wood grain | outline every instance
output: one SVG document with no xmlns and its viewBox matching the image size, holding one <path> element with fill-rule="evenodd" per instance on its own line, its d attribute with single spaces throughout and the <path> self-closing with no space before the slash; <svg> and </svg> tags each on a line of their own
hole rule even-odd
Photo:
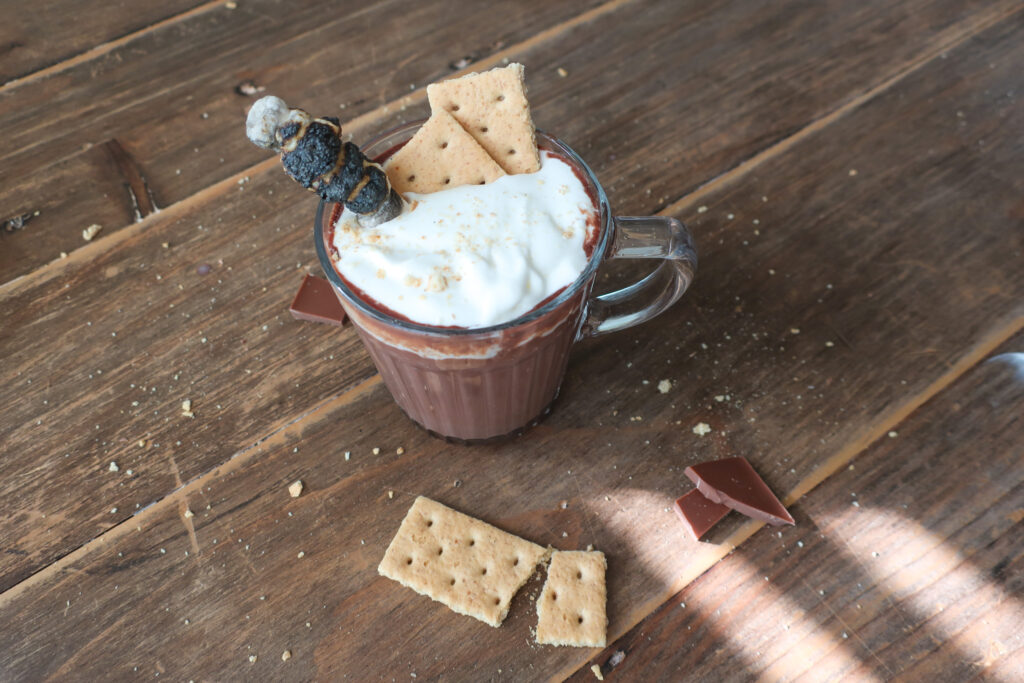
<svg viewBox="0 0 1024 683">
<path fill-rule="evenodd" d="M 313 260 L 304 231 L 315 204 L 266 163 L 262 171 L 229 179 L 200 192 L 194 202 L 181 203 L 72 254 L 69 259 L 9 285 L 2 306 L 11 324 L 0 341 L 9 350 L 6 388 L 18 396 L 2 433 L 18 455 L 2 464 L 4 491 L 18 491 L 28 510 L 12 516 L 3 533 L 13 552 L 3 566 L 3 587 L 10 586 L 173 490 L 265 437 L 373 372 L 352 334 L 303 329 L 298 336 L 282 313 L 301 272 Z M 657 196 L 617 187 L 613 180 L 625 173 L 645 173 L 652 159 L 661 159 L 661 186 L 683 188 L 701 183 L 691 167 L 671 162 L 670 155 L 701 148 L 720 161 L 716 149 L 750 149 L 767 135 L 749 127 L 802 110 L 806 117 L 827 106 L 823 94 L 798 102 L 782 100 L 774 111 L 767 93 L 755 108 L 743 95 L 768 89 L 770 72 L 755 72 L 760 81 L 739 87 L 735 78 L 708 96 L 701 81 L 683 79 L 676 83 L 630 81 L 638 100 L 649 100 L 660 134 L 629 124 L 638 114 L 624 98 L 610 99 L 624 86 L 588 70 L 594 84 L 584 101 L 585 85 L 541 67 L 530 81 L 538 100 L 538 121 L 564 121 L 565 136 L 592 157 L 622 213 L 643 213 L 658 208 Z M 656 6 L 641 14 L 628 7 L 532 43 L 526 56 L 532 64 L 555 64 L 571 55 L 570 69 L 597 69 L 581 57 L 588 49 L 594 63 L 604 59 L 611 69 L 630 57 L 624 47 L 609 50 L 601 38 L 609 33 L 651 41 L 674 60 L 685 61 L 692 50 L 719 45 L 726 37 L 686 33 L 687 41 L 662 26 L 674 20 L 678 29 L 689 18 Z M 728 106 L 745 107 L 749 122 L 728 131 L 699 129 L 683 135 L 673 114 L 688 99 L 719 107 L 729 87 L 740 93 Z M 850 56 L 840 51 L 815 63 L 844 77 L 831 79 L 832 99 L 842 99 L 864 85 L 839 65 Z M 599 110 L 602 96 L 608 100 L 600 111 L 632 138 L 586 133 L 593 119 L 574 115 L 581 103 Z M 203 405 L 189 425 L 190 439 L 182 439 L 178 405 L 186 398 Z M 359 136 L 411 113 L 398 111 L 385 122 L 371 117 L 352 130 Z M 140 474 L 130 479 L 109 477 L 104 471 L 111 460 Z M 776 34 L 766 36 L 757 57 L 767 59 L 777 53 Z M 787 53 L 778 69 L 805 69 L 806 58 Z M 204 263 L 217 266 L 212 276 L 198 277 L 195 269 Z M 736 34 L 736 50 L 749 49 L 749 33 Z M 54 481 L 74 483 L 51 495 Z M 902 54 L 910 53 L 902 42 L 887 45 Z M 865 19 L 853 12 L 851 28 Z M 706 166 L 704 172 L 714 175 L 722 169 Z M 673 333 L 691 337 L 689 327 Z M 867 69 L 867 82 L 877 75 Z"/>
<path fill-rule="evenodd" d="M 82 245 L 80 230 L 93 223 L 102 225 L 107 236 L 134 222 L 130 196 L 123 189 L 123 179 L 93 148 L 117 139 L 147 178 L 157 204 L 165 208 L 269 157 L 243 136 L 244 114 L 256 97 L 271 92 L 309 110 L 350 120 L 454 72 L 450 65 L 465 57 L 481 58 L 558 23 L 571 20 L 599 2 L 478 5 L 460 13 L 445 13 L 446 3 L 354 2 L 326 5 L 321 2 L 283 3 L 272 0 L 248 0 L 232 10 L 222 4 L 141 34 L 114 49 L 42 79 L 0 91 L 0 124 L 7 132 L 0 153 L 0 217 L 39 213 L 24 230 L 3 236 L 0 271 L 5 282 Z M 263 90 L 247 95 L 238 89 L 244 83 Z"/>
<path fill-rule="evenodd" d="M 1020 374 L 1024 335 L 1019 335 L 856 459 L 854 464 L 799 501 L 797 527 L 762 531 L 595 658 L 607 680 L 630 680 L 639 676 L 654 680 L 733 681 L 756 679 L 793 680 L 804 676 L 819 680 L 1020 680 L 1024 675 L 1024 640 L 1019 627 L 1024 619 L 1024 535 L 1020 534 L 1024 511 L 1024 375 Z M 588 665 L 572 678 L 578 681 L 594 680 Z"/>
<path fill-rule="evenodd" d="M 1018 17 L 968 42 L 791 149 L 705 198 L 707 210 L 688 214 L 702 248 L 702 273 L 693 294 L 670 313 L 643 327 L 580 347 L 553 416 L 519 440 L 486 447 L 458 448 L 428 437 L 403 419 L 382 387 L 371 382 L 318 409 L 107 532 L 94 542 L 0 596 L 4 622 L 16 625 L 0 635 L 14 672 L 91 676 L 158 672 L 183 678 L 358 676 L 532 679 L 579 668 L 591 652 L 530 646 L 532 582 L 500 631 L 471 622 L 374 575 L 375 565 L 414 495 L 428 495 L 537 542 L 571 550 L 592 544 L 609 556 L 611 637 L 619 637 L 679 588 L 680 567 L 710 566 L 721 550 L 682 542 L 669 502 L 688 486 L 682 471 L 691 462 L 742 452 L 777 491 L 793 491 L 820 462 L 896 417 L 986 339 L 1008 337 L 1024 325 L 1024 275 L 1010 266 L 1019 257 L 1021 102 L 1006 95 L 1016 81 L 1024 22 Z M 300 477 L 309 489 L 299 500 L 286 496 L 286 485 Z M 689 429 L 700 420 L 714 431 L 699 439 Z M 654 389 L 660 378 L 674 382 L 669 395 Z M 735 538 L 740 523 L 734 519 L 720 533 Z"/>
<path fill-rule="evenodd" d="M 537 122 L 580 146 L 610 181 L 610 190 L 645 212 L 662 206 L 920 59 L 934 56 L 962 37 L 1018 6 L 1005 0 L 980 7 L 963 0 L 917 0 L 908 6 L 879 2 L 856 6 L 800 1 L 762 7 L 736 1 L 713 9 L 703 3 L 671 4 L 614 0 L 589 13 L 574 4 L 499 6 L 498 12 L 483 8 L 435 30 L 436 5 L 398 12 L 389 4 L 339 8 L 327 19 L 321 6 L 249 2 L 232 11 L 211 11 L 142 36 L 103 58 L 0 95 L 0 101 L 19 102 L 0 122 L 13 133 L 0 176 L 0 216 L 40 212 L 27 230 L 8 236 L 0 257 L 0 273 L 13 277 L 82 245 L 73 226 L 101 223 L 107 236 L 131 222 L 131 207 L 120 177 L 95 159 L 92 146 L 119 139 L 148 178 L 159 206 L 170 206 L 266 157 L 239 135 L 239 122 L 252 99 L 235 93 L 236 85 L 248 80 L 316 112 L 336 113 L 346 120 L 387 105 L 406 92 L 418 103 L 424 84 L 444 76 L 467 54 L 483 64 L 500 56 L 526 61 Z M 399 44 L 368 48 L 334 36 L 361 33 L 403 36 Z M 563 22 L 565 30 L 535 44 L 538 28 Z M 687 171 L 685 185 L 662 171 L 666 162 Z M 645 162 L 634 162 L 622 151 L 627 144 L 648 154 Z M 812 41 L 787 41 L 790 30 L 816 36 Z M 557 67 L 566 70 L 567 78 L 552 78 Z"/>
<path fill-rule="evenodd" d="M 21 0 L 5 3 L 5 19 L 0 25 L 0 87 L 41 70 L 123 38 L 157 23 L 172 20 L 177 16 L 204 5 L 221 5 L 197 0 L 172 0 L 164 2 L 133 2 L 130 11 L 107 2 L 64 0 L 47 2 L 45 12 L 39 10 L 38 3 Z"/>
</svg>

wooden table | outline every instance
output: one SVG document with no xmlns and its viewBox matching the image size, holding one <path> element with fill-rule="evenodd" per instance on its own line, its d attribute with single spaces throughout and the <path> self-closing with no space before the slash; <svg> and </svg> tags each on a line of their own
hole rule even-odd
<svg viewBox="0 0 1024 683">
<path fill-rule="evenodd" d="M 0 393 L 0 680 L 536 680 L 540 679 L 705 680 L 790 679 L 1023 680 L 1024 655 L 1024 7 L 1011 0 L 703 2 L 612 1 L 483 3 L 342 3 L 171 0 L 114 6 L 92 0 L 10 3 L 0 30 L 0 219 Z M 296 188 L 243 134 L 244 114 L 258 93 L 274 93 L 317 114 L 337 115 L 354 141 L 425 114 L 427 83 L 511 60 L 525 63 L 536 123 L 572 144 L 594 166 L 618 213 L 675 215 L 690 224 L 701 254 L 701 273 L 683 301 L 651 324 L 578 345 L 553 415 L 522 437 L 495 446 L 457 447 L 426 435 L 400 414 L 352 330 L 295 322 L 286 310 L 303 274 L 319 270 L 309 234 L 316 198 Z M 384 548 L 416 495 L 427 495 L 543 545 L 601 549 L 609 556 L 609 645 L 604 651 L 540 646 L 531 639 L 540 575 L 526 585 L 500 630 L 456 614 L 376 574 Z M 777 530 L 730 515 L 703 545 L 686 538 L 671 503 L 691 486 L 682 471 L 689 463 L 744 454 L 789 506 L 798 524 Z M 305 481 L 302 497 L 290 498 L 287 485 Z M 93 223 L 103 228 L 90 242 L 81 235 Z"/>
</svg>

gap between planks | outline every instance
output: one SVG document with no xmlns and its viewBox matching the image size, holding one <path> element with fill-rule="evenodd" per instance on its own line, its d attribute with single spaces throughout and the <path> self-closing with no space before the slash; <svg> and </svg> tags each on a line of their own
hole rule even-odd
<svg viewBox="0 0 1024 683">
<path fill-rule="evenodd" d="M 70 252 L 66 258 L 57 258 L 31 272 L 0 284 L 0 296 L 6 296 L 24 286 L 44 284 L 75 264 L 89 261 L 133 237 L 162 213 L 158 210 L 141 221 L 123 228 Z M 637 0 L 611 0 L 572 18 L 554 25 L 514 45 L 499 51 L 449 75 L 451 79 L 478 70 L 497 66 L 502 60 L 551 40 L 581 25 Z M 277 158 L 272 157 L 247 168 L 174 203 L 162 210 L 164 215 L 173 217 L 186 212 L 195 206 L 225 194 L 243 178 L 267 171 L 275 165 Z M 426 99 L 426 86 L 347 121 L 344 128 L 360 130 L 397 112 L 402 108 L 418 104 Z M 176 19 L 172 17 L 149 28 L 155 28 Z M 197 8 L 176 18 L 199 12 L 203 8 Z M 212 7 L 222 3 L 215 2 L 201 7 Z M 0 86 L 1 94 L 6 86 Z"/>
<path fill-rule="evenodd" d="M 319 405 L 216 466 L 65 555 L 0 594 L 0 610 L 26 590 L 61 572 L 65 567 L 92 550 L 95 544 L 106 545 L 130 531 L 130 526 L 179 502 L 214 478 L 243 466 L 255 453 L 280 442 L 314 416 L 354 402 L 382 382 L 377 373 L 338 396 Z M 929 50 L 897 71 L 893 76 L 716 177 L 659 211 L 659 215 L 674 214 L 726 185 L 736 182 L 761 164 L 781 154 L 871 100 L 939 56 L 985 30 L 1023 10 L 1016 7 L 998 16 L 948 30 Z M 1024 317 L 1017 317 L 981 341 L 921 393 L 906 402 L 816 468 L 783 498 L 788 505 L 806 494 L 967 371 L 1005 341 L 1024 328 Z M 44 283 L 75 263 L 88 260 L 144 230 L 152 216 L 166 214 L 172 217 L 225 192 L 243 177 L 269 170 L 277 161 L 272 157 L 218 182 L 102 240 L 77 249 L 65 259 L 55 260 L 24 276 L 0 285 L 0 295 L 6 295 L 20 284 Z M 546 41 L 566 31 L 630 3 L 635 0 L 612 0 L 472 64 L 473 69 L 490 68 L 506 57 Z M 707 561 L 693 563 L 669 589 L 672 596 L 693 581 L 759 530 L 764 523 L 750 521 L 702 558 Z M 425 88 L 420 89 L 350 120 L 347 125 L 358 129 L 394 112 L 398 108 L 424 100 Z M 107 44 L 111 48 L 141 33 L 222 4 L 213 1 Z M 627 627 L 615 636 L 617 640 L 664 603 L 664 598 L 643 602 Z M 585 666 L 589 658 L 578 665 L 564 669 L 560 674 L 563 679 Z M 105 46 L 101 46 L 62 63 L 66 66 Z M 453 77 L 471 71 L 469 67 L 453 73 Z"/>
<path fill-rule="evenodd" d="M 970 22 L 964 27 L 956 26 L 940 36 L 935 45 L 905 65 L 890 77 L 829 113 L 812 121 L 791 135 L 782 139 L 760 151 L 714 178 L 710 179 L 690 193 L 660 210 L 657 215 L 676 215 L 705 197 L 730 184 L 742 177 L 764 162 L 785 152 L 883 93 L 930 62 L 977 35 L 1022 11 L 1022 7 L 1016 7 L 1000 15 L 976 22 Z"/>
<path fill-rule="evenodd" d="M 150 31 L 154 31 L 225 5 L 222 0 L 214 0 L 172 16 L 166 18 L 84 51 L 59 62 L 10 80 L 0 85 L 0 95 L 20 86 L 37 80 L 41 80 L 82 63 L 102 56 L 137 39 Z"/>
</svg>

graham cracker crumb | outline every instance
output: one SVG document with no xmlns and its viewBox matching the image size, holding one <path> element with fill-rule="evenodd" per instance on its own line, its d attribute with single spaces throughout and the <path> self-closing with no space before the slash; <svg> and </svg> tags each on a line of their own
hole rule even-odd
<svg viewBox="0 0 1024 683">
<path fill-rule="evenodd" d="M 707 423 L 701 422 L 692 428 L 693 433 L 699 436 L 704 436 L 712 431 L 711 427 Z"/>
<path fill-rule="evenodd" d="M 118 472 L 119 468 L 115 461 L 111 461 L 108 467 L 108 471 L 113 472 Z"/>
<path fill-rule="evenodd" d="M 297 480 L 290 485 L 289 484 L 288 491 L 292 498 L 296 498 L 300 496 L 303 490 L 304 486 L 303 482 L 301 480 Z"/>
<path fill-rule="evenodd" d="M 90 241 L 102 230 L 102 226 L 98 224 L 92 224 L 83 230 L 82 236 L 85 241 Z"/>
<path fill-rule="evenodd" d="M 657 388 L 660 393 L 665 394 L 669 392 L 672 386 L 672 382 L 667 379 L 663 379 L 658 383 Z"/>
<path fill-rule="evenodd" d="M 286 650 L 282 653 L 281 657 L 282 661 L 287 661 L 291 659 L 292 654 L 290 650 Z"/>
<path fill-rule="evenodd" d="M 590 667 L 595 676 L 599 681 L 603 681 L 604 679 L 600 666 L 595 664 Z"/>
</svg>

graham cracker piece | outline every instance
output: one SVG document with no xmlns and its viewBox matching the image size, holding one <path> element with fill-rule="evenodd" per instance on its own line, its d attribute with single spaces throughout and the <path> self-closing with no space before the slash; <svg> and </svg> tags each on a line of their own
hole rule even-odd
<svg viewBox="0 0 1024 683">
<path fill-rule="evenodd" d="M 538 622 L 536 633 L 536 643 L 564 646 L 602 647 L 606 645 L 607 618 L 606 613 L 606 558 L 601 551 L 554 551 L 548 568 L 547 579 L 537 602 Z"/>
<path fill-rule="evenodd" d="M 508 174 L 535 172 L 541 167 L 535 137 L 535 130 L 526 96 L 523 64 L 513 63 L 504 68 L 495 69 L 429 85 L 426 91 L 432 112 L 444 110 L 450 113 L 459 123 Z"/>
<path fill-rule="evenodd" d="M 421 496 L 413 504 L 388 548 L 378 568 L 379 573 L 462 614 L 476 618 L 494 627 L 499 627 L 507 615 L 512 597 L 534 572 L 537 565 L 548 553 L 544 548 Z"/>
<path fill-rule="evenodd" d="M 474 139 L 459 124 L 450 114 L 443 110 L 435 110 L 427 121 L 406 144 L 384 163 L 384 167 L 393 187 L 400 193 L 413 192 L 426 194 L 453 187 L 469 184 L 484 184 L 505 175 L 503 170 Z"/>
</svg>

